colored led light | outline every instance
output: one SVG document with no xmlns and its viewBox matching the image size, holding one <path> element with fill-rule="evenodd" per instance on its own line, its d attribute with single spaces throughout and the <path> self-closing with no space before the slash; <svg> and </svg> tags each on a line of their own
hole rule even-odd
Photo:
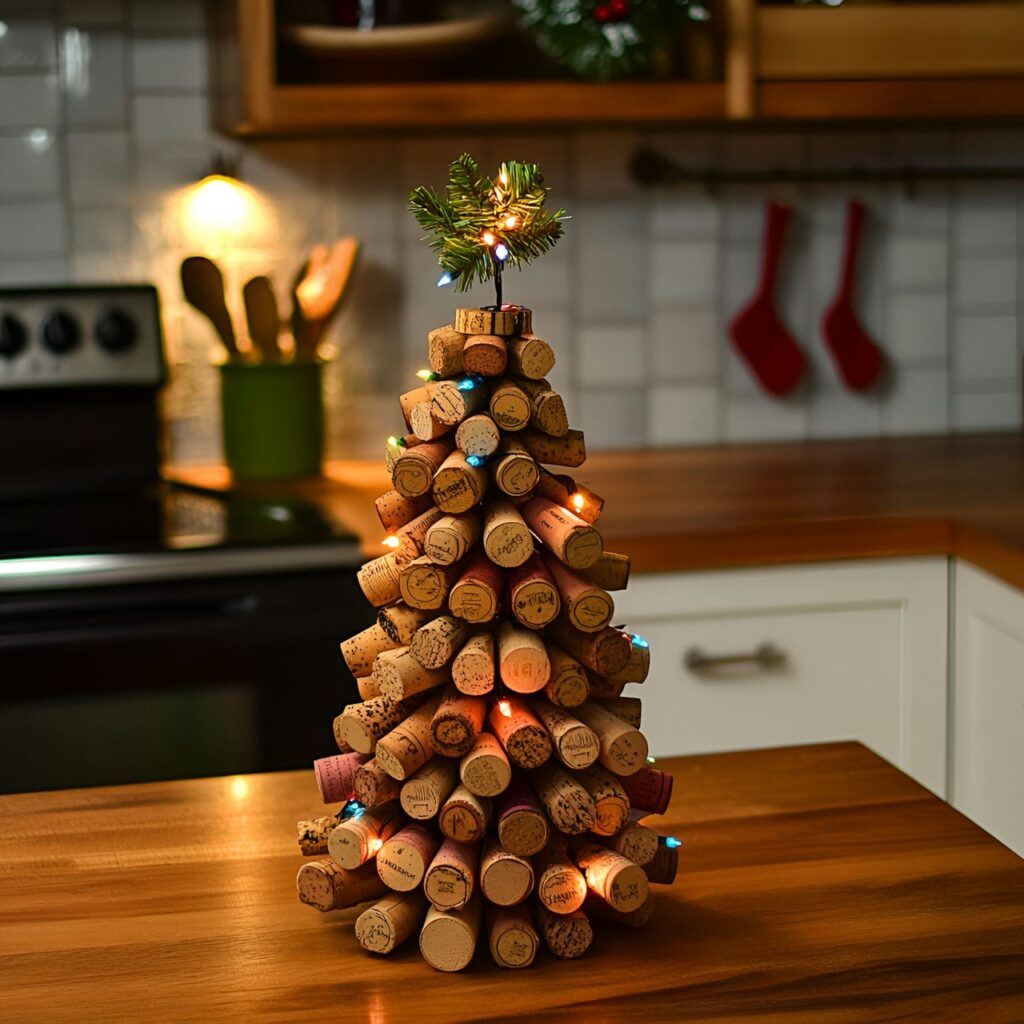
<svg viewBox="0 0 1024 1024">
<path fill-rule="evenodd" d="M 670 836 L 665 838 L 665 843 L 666 847 L 672 849 L 680 847 L 682 844 L 681 840 L 680 840 L 675 837 Z"/>
<path fill-rule="evenodd" d="M 454 275 L 446 271 L 442 274 L 437 283 L 437 287 L 440 288 L 448 285 L 452 283 L 458 275 Z"/>
<path fill-rule="evenodd" d="M 466 460 L 469 465 L 475 468 L 482 467 L 486 462 L 486 458 L 483 456 L 473 454 L 475 455 L 467 456 Z"/>
<path fill-rule="evenodd" d="M 499 243 L 495 248 L 494 253 L 496 258 L 500 261 L 506 260 L 509 254 L 509 250 L 504 243 Z"/>
<path fill-rule="evenodd" d="M 632 644 L 640 648 L 649 648 L 649 643 L 646 639 L 639 635 L 633 635 L 632 640 Z"/>
</svg>

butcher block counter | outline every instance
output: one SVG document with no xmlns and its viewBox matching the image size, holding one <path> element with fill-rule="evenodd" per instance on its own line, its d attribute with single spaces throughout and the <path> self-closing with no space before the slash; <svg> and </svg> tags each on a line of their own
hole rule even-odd
<svg viewBox="0 0 1024 1024">
<path fill-rule="evenodd" d="M 944 554 L 962 558 L 1018 587 L 1024 588 L 1024 435 L 993 435 L 775 444 L 595 453 L 574 476 L 604 497 L 606 504 L 599 526 L 607 548 L 631 554 L 635 571 L 666 571 L 866 557 Z M 382 531 L 371 500 L 391 486 L 381 460 L 329 462 L 324 479 L 288 485 L 286 490 L 315 500 L 361 537 L 367 554 L 380 554 Z M 170 476 L 203 486 L 226 487 L 231 481 L 224 468 L 172 468 Z M 280 484 L 249 489 L 280 492 Z"/>
<path fill-rule="evenodd" d="M 656 913 L 642 933 L 601 926 L 585 958 L 560 963 L 544 953 L 527 971 L 507 972 L 492 966 L 484 945 L 462 975 L 437 974 L 420 959 L 414 941 L 386 960 L 361 951 L 352 933 L 355 909 L 323 915 L 297 902 L 293 879 L 300 862 L 293 824 L 319 805 L 311 771 L 0 797 L 0 1022 L 154 1022 L 363 1021 L 373 1024 L 543 1020 L 604 1021 L 783 1022 L 787 1024 L 906 1020 L 1000 1023 L 1024 1021 L 1024 862 L 944 803 L 859 744 L 842 743 L 673 759 L 661 765 L 676 775 L 675 795 L 661 828 L 683 839 L 680 873 L 672 887 L 655 887 Z"/>
</svg>

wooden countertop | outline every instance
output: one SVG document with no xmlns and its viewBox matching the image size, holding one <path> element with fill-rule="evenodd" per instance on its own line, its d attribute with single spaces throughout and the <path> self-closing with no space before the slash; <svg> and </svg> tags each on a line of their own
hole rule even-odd
<svg viewBox="0 0 1024 1024">
<path fill-rule="evenodd" d="M 354 909 L 323 916 L 296 901 L 293 878 L 300 863 L 292 825 L 319 805 L 311 771 L 0 797 L 0 1020 L 26 1022 L 333 1021 L 393 1022 L 522 1021 L 525 1016 L 595 1021 L 780 1022 L 818 1024 L 888 1020 L 1020 1022 L 1024 1014 L 1024 861 L 934 796 L 857 743 L 676 758 L 663 764 L 676 773 L 676 793 L 662 829 L 684 838 L 680 875 L 670 888 L 656 887 L 656 917 L 642 934 L 602 926 L 587 957 L 560 963 L 544 954 L 530 970 L 511 973 L 493 967 L 484 947 L 465 974 L 441 975 L 424 964 L 413 944 L 385 962 L 359 950 L 352 933 Z"/>
<path fill-rule="evenodd" d="M 635 571 L 666 571 L 863 557 L 944 554 L 962 558 L 1018 587 L 1024 588 L 1024 435 L 909 438 L 596 453 L 575 476 L 606 498 L 605 511 L 599 525 L 607 547 L 631 554 Z M 368 553 L 379 554 L 381 531 L 371 500 L 391 486 L 382 462 L 332 461 L 323 480 L 288 485 L 292 491 L 317 499 L 360 536 Z M 172 474 L 196 483 L 222 487 L 230 480 L 223 468 L 178 469 Z"/>
</svg>

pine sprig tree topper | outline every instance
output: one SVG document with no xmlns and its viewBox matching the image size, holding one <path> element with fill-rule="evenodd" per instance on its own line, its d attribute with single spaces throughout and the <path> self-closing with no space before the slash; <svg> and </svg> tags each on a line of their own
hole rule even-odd
<svg viewBox="0 0 1024 1024">
<path fill-rule="evenodd" d="M 458 291 L 466 291 L 476 282 L 495 281 L 496 306 L 502 306 L 502 271 L 505 265 L 523 266 L 552 249 L 563 233 L 562 221 L 568 218 L 564 210 L 550 211 L 545 206 L 549 188 L 538 165 L 515 161 L 502 163 L 495 179 L 481 175 L 477 162 L 468 154 L 463 154 L 450 164 L 446 197 L 427 186 L 419 186 L 410 194 L 410 210 L 427 234 L 425 239 L 436 253 L 443 272 L 438 287 L 453 283 Z"/>
</svg>

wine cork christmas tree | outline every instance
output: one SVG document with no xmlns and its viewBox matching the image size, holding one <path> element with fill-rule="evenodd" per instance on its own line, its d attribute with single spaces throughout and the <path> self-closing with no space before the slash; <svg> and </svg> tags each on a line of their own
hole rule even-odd
<svg viewBox="0 0 1024 1024">
<path fill-rule="evenodd" d="M 659 835 L 645 820 L 667 810 L 672 777 L 653 766 L 640 726 L 641 702 L 622 690 L 646 679 L 650 655 L 645 639 L 615 624 L 613 592 L 627 587 L 629 556 L 605 550 L 600 528 L 603 499 L 564 471 L 585 462 L 584 435 L 571 428 L 564 402 L 545 379 L 556 361 L 553 347 L 535 333 L 530 309 L 502 303 L 502 271 L 543 254 L 561 237 L 564 214 L 545 209 L 547 188 L 537 165 L 508 162 L 492 180 L 465 154 L 451 165 L 447 196 L 419 187 L 410 203 L 444 270 L 439 285 L 495 281 L 495 305 L 456 309 L 451 323 L 428 331 L 422 380 L 398 399 L 402 428 L 387 441 L 386 460 L 393 488 L 376 501 L 386 549 L 358 572 L 364 596 L 378 611 L 377 623 L 341 643 L 341 654 L 363 700 L 342 709 L 332 725 L 338 752 L 314 762 L 322 800 L 340 807 L 298 823 L 298 841 L 306 860 L 297 877 L 299 899 L 323 912 L 367 904 L 355 920 L 355 940 L 370 953 L 387 954 L 416 938 L 424 960 L 443 972 L 466 968 L 478 949 L 503 968 L 526 967 L 544 947 L 557 958 L 579 958 L 591 944 L 595 924 L 642 925 L 652 914 L 651 885 L 672 883 L 678 864 L 678 839 Z"/>
</svg>

